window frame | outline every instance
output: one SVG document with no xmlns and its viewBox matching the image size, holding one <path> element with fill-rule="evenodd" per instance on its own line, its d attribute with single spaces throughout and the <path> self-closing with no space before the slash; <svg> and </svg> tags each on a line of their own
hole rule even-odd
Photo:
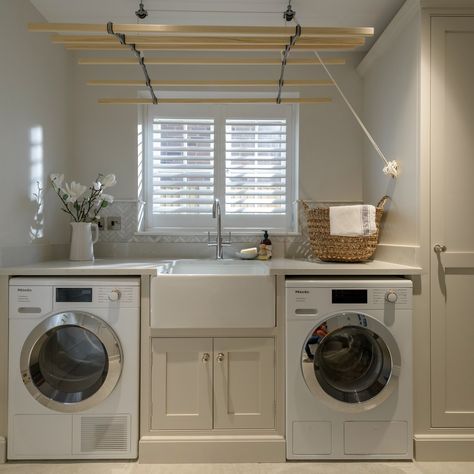
<svg viewBox="0 0 474 474">
<path fill-rule="evenodd" d="M 210 118 L 214 119 L 214 196 L 219 198 L 221 204 L 223 228 L 236 233 L 253 233 L 266 228 L 274 233 L 288 234 L 295 233 L 297 229 L 296 205 L 298 166 L 298 144 L 299 108 L 297 104 L 218 104 L 160 104 L 143 106 L 144 155 L 143 163 L 144 183 L 143 197 L 145 202 L 144 211 L 144 232 L 148 234 L 170 234 L 174 232 L 193 234 L 204 232 L 214 228 L 216 223 L 211 214 L 193 215 L 174 214 L 166 215 L 153 215 L 153 121 L 155 117 L 168 118 L 205 119 Z M 225 213 L 226 120 L 268 120 L 277 119 L 286 119 L 287 146 L 286 151 L 286 213 L 282 215 L 275 214 L 249 215 L 230 215 Z M 218 98 L 218 93 L 198 95 Z M 180 96 L 191 98 L 193 93 L 181 93 Z M 257 98 L 266 94 L 255 94 Z M 228 98 L 231 94 L 222 94 Z M 238 96 L 235 92 L 232 96 Z"/>
</svg>

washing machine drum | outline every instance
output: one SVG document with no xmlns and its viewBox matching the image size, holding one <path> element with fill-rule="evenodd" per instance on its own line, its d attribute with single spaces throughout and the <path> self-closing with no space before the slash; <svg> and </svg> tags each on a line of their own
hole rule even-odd
<svg viewBox="0 0 474 474">
<path fill-rule="evenodd" d="M 392 335 L 382 323 L 366 314 L 348 312 L 333 315 L 315 327 L 308 335 L 305 341 L 301 359 L 303 375 L 307 386 L 314 395 L 333 405 L 346 406 L 351 405 L 356 409 L 370 409 L 379 404 L 388 397 L 395 387 L 400 369 L 400 355 L 398 347 Z"/>
<path fill-rule="evenodd" d="M 59 313 L 46 318 L 32 331 L 23 345 L 20 362 L 21 375 L 27 389 L 38 402 L 53 410 L 61 412 L 79 412 L 94 406 L 106 398 L 114 389 L 121 375 L 123 358 L 119 339 L 111 327 L 101 319 L 89 313 L 77 311 Z"/>
</svg>

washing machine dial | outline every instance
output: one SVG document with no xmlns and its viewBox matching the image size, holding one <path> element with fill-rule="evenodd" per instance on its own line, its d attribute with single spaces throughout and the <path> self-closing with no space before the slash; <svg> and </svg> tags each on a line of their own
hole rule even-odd
<svg viewBox="0 0 474 474">
<path fill-rule="evenodd" d="M 111 291 L 110 292 L 108 296 L 109 301 L 110 301 L 114 302 L 120 300 L 121 296 L 121 294 L 120 290 L 116 289 L 115 289 Z"/>
<path fill-rule="evenodd" d="M 396 292 L 393 290 L 388 290 L 385 296 L 385 300 L 390 303 L 396 303 L 397 299 L 398 301 L 398 296 Z"/>
</svg>

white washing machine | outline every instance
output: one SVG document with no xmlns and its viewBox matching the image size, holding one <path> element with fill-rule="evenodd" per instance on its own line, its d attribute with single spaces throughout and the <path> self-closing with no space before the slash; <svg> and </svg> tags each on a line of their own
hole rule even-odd
<svg viewBox="0 0 474 474">
<path fill-rule="evenodd" d="M 412 282 L 401 278 L 354 278 L 339 279 L 287 279 L 286 284 L 286 429 L 287 459 L 412 459 Z"/>
<path fill-rule="evenodd" d="M 33 459 L 136 458 L 138 441 L 139 369 L 139 308 L 140 296 L 139 279 L 135 278 L 11 278 L 9 292 L 9 376 L 8 399 L 8 459 Z"/>
</svg>

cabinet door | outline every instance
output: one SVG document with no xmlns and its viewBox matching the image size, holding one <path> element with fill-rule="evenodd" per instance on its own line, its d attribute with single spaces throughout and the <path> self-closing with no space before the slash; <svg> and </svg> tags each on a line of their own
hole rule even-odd
<svg viewBox="0 0 474 474">
<path fill-rule="evenodd" d="M 154 338 L 152 342 L 152 399 L 152 429 L 212 429 L 212 338 Z"/>
<path fill-rule="evenodd" d="M 474 173 L 474 54 L 474 18 L 464 17 L 432 18 L 431 107 L 431 243 L 432 247 L 431 270 L 431 292 L 432 426 L 437 427 L 474 427 L 474 379 L 472 372 L 474 365 L 474 352 L 473 348 L 474 326 L 472 299 L 474 284 L 474 201 L 473 181 Z"/>
<path fill-rule="evenodd" d="M 270 338 L 215 338 L 214 346 L 214 428 L 219 429 L 241 428 L 258 429 L 273 428 L 275 415 L 275 389 L 274 340 Z"/>
</svg>

